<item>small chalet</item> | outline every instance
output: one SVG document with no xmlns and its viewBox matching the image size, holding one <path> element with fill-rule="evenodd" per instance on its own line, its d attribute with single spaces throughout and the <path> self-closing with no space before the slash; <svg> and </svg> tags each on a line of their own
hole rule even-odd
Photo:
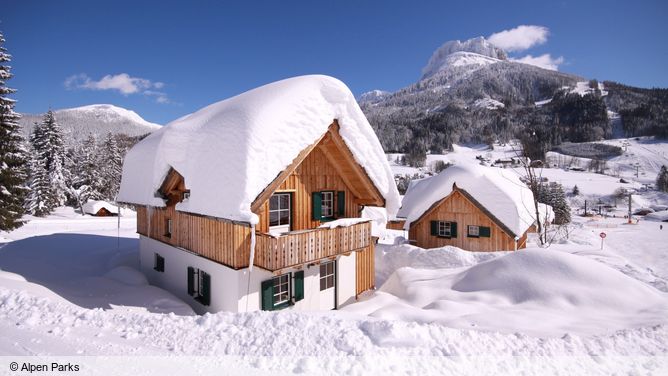
<svg viewBox="0 0 668 376">
<path fill-rule="evenodd" d="M 422 248 L 435 248 L 449 245 L 472 251 L 489 251 L 516 250 L 526 247 L 527 235 L 533 228 L 535 221 L 535 212 L 532 192 L 523 184 L 515 173 L 511 171 L 486 167 L 475 164 L 462 164 L 449 167 L 436 176 L 420 180 L 410 186 L 404 198 L 397 217 L 405 219 L 404 228 L 408 233 L 411 242 Z"/>
<path fill-rule="evenodd" d="M 119 201 L 136 205 L 141 267 L 151 283 L 170 291 L 192 305 L 196 312 L 272 310 L 280 309 L 317 310 L 335 309 L 355 300 L 358 295 L 374 287 L 374 241 L 369 220 L 360 217 L 364 207 L 384 207 L 396 213 L 400 202 L 393 177 L 379 141 L 348 88 L 338 80 L 325 76 L 303 76 L 276 82 L 214 104 L 171 123 L 147 137 L 130 150 L 125 160 Z"/>
<path fill-rule="evenodd" d="M 117 206 L 113 204 L 100 200 L 95 201 L 89 201 L 85 203 L 82 207 L 84 214 L 89 214 L 95 216 L 116 216 L 119 214 Z"/>
</svg>

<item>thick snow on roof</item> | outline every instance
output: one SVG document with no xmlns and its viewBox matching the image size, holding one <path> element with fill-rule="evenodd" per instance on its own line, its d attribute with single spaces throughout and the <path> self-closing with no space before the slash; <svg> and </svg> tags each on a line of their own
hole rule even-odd
<svg viewBox="0 0 668 376">
<path fill-rule="evenodd" d="M 454 183 L 469 194 L 516 235 L 520 236 L 534 223 L 533 194 L 519 179 L 516 173 L 498 168 L 492 168 L 470 163 L 462 163 L 450 167 L 434 177 L 423 179 L 414 185 L 407 191 L 397 216 L 406 219 L 405 229 L 409 228 L 410 224 L 418 219 L 435 203 L 449 195 L 452 191 Z"/>
<path fill-rule="evenodd" d="M 100 209 L 104 208 L 110 212 L 114 214 L 118 214 L 118 207 L 115 205 L 105 201 L 100 200 L 98 201 L 90 201 L 86 202 L 83 206 L 84 213 L 91 214 L 96 214 Z"/>
<path fill-rule="evenodd" d="M 189 199 L 177 205 L 178 210 L 249 222 L 257 222 L 257 216 L 251 212 L 250 206 L 259 193 L 305 149 L 325 133 L 334 119 L 338 120 L 341 135 L 357 161 L 367 172 L 377 189 L 384 196 L 389 213 L 396 212 L 399 206 L 399 198 L 392 174 L 380 143 L 349 89 L 340 81 L 328 76 L 312 75 L 291 78 L 266 85 L 214 104 L 174 121 L 150 135 L 130 150 L 125 159 L 122 181 L 118 201 L 164 207 L 164 201 L 155 195 L 171 166 L 184 177 L 186 186 L 192 192 Z"/>
</svg>

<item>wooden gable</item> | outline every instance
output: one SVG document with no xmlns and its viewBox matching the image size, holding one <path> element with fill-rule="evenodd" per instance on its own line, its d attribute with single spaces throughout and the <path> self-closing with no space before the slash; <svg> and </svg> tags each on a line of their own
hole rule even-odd
<svg viewBox="0 0 668 376">
<path fill-rule="evenodd" d="M 267 201 L 295 171 L 316 148 L 323 153 L 329 162 L 336 170 L 356 198 L 355 204 L 362 205 L 385 206 L 385 199 L 375 186 L 362 166 L 356 162 L 353 155 L 339 134 L 339 125 L 335 119 L 326 132 L 311 145 L 300 152 L 290 165 L 283 171 L 256 197 L 251 206 L 251 210 L 256 214 L 260 212 Z"/>
</svg>

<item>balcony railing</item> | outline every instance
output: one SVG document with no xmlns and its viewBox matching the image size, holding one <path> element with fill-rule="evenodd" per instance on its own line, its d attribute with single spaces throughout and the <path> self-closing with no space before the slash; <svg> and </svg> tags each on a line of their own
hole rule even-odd
<svg viewBox="0 0 668 376">
<path fill-rule="evenodd" d="M 328 228 L 321 228 L 291 232 L 277 237 L 261 233 L 256 233 L 256 245 L 254 259 L 254 264 L 265 269 L 272 271 L 303 264 L 367 247 L 371 244 L 371 222 L 363 222 L 344 227 Z"/>
</svg>

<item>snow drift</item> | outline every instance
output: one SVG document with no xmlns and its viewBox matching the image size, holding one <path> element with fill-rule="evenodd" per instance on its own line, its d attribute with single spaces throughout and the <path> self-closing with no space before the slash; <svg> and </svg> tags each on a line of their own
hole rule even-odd
<svg viewBox="0 0 668 376">
<path fill-rule="evenodd" d="M 385 319 L 396 319 L 426 323 L 441 323 L 452 327 L 514 332 L 556 336 L 569 332 L 584 334 L 596 334 L 645 325 L 665 323 L 668 316 L 668 299 L 667 295 L 612 268 L 584 257 L 558 251 L 536 249 L 509 253 L 472 266 L 452 269 L 420 269 L 405 267 L 398 269 L 371 299 L 350 307 L 354 311 Z M 444 249 L 443 255 L 449 263 L 457 258 L 446 254 L 458 251 Z"/>
<path fill-rule="evenodd" d="M 327 76 L 312 75 L 292 78 L 269 84 L 217 103 L 172 122 L 140 142 L 128 153 L 124 164 L 121 188 L 117 200 L 124 202 L 163 207 L 165 202 L 154 196 L 171 166 L 181 174 L 191 192 L 190 199 L 176 206 L 178 210 L 248 222 L 257 222 L 257 217 L 250 209 L 251 204 L 266 186 L 297 157 L 299 153 L 325 133 L 334 119 L 338 120 L 341 135 L 357 161 L 366 171 L 385 200 L 389 213 L 395 213 L 399 206 L 399 197 L 392 174 L 380 143 L 349 89 L 339 80 Z"/>
</svg>

